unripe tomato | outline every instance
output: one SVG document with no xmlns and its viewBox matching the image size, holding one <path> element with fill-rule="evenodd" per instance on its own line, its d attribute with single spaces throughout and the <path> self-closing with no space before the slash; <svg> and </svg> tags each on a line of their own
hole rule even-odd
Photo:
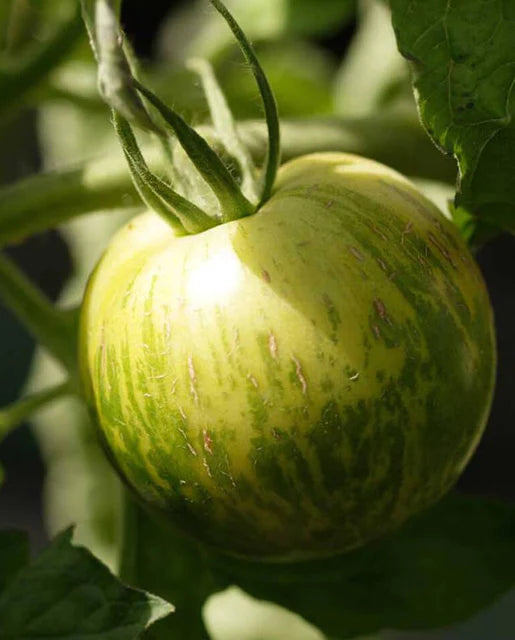
<svg viewBox="0 0 515 640">
<path fill-rule="evenodd" d="M 453 225 L 402 176 L 377 163 L 346 154 L 327 153 L 300 157 L 281 168 L 272 197 L 256 214 L 189 236 L 178 236 L 151 211 L 131 221 L 113 240 L 89 282 L 83 306 L 81 332 L 81 364 L 87 395 L 104 443 L 121 476 L 146 503 L 167 514 L 179 528 L 225 552 L 246 557 L 289 560 L 331 555 L 354 548 L 397 526 L 413 514 L 435 502 L 453 485 L 477 445 L 488 415 L 494 383 L 495 355 L 492 314 L 487 292 L 478 269 Z"/>
</svg>

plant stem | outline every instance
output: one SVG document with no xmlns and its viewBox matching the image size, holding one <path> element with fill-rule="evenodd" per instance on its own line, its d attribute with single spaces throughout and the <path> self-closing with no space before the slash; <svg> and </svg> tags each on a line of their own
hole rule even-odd
<svg viewBox="0 0 515 640">
<path fill-rule="evenodd" d="M 262 191 L 258 208 L 270 197 L 280 163 L 281 148 L 280 141 L 280 131 L 278 111 L 274 94 L 258 59 L 247 37 L 232 15 L 220 0 L 210 0 L 211 3 L 227 22 L 245 58 L 251 69 L 257 83 L 263 103 L 268 134 L 268 140 L 267 153 L 262 183 Z"/>
<path fill-rule="evenodd" d="M 58 225 L 70 219 L 93 212 L 140 207 L 140 199 L 133 186 L 125 159 L 121 153 L 119 155 L 90 161 L 80 167 L 30 177 L 0 190 L 0 246 L 20 240 L 29 235 Z M 283 158 L 288 160 L 303 154 L 320 151 L 343 151 L 360 154 L 382 162 L 408 175 L 452 183 L 456 180 L 456 164 L 453 159 L 444 156 L 436 149 L 415 118 L 381 117 L 359 119 L 317 118 L 286 120 L 281 123 Z M 267 130 L 261 121 L 248 121 L 238 124 L 238 133 L 256 161 L 261 161 L 266 154 Z M 165 171 L 163 157 L 157 146 L 144 149 L 146 159 L 159 171 Z M 212 128 L 200 126 L 199 131 L 216 144 Z"/>
<path fill-rule="evenodd" d="M 104 159 L 97 159 L 74 168 L 32 176 L 0 190 L 0 246 L 19 241 L 30 235 L 58 225 L 66 221 L 87 213 L 96 211 L 140 207 L 142 203 L 132 184 L 124 156 L 121 154 Z"/>
<path fill-rule="evenodd" d="M 57 310 L 40 290 L 36 288 L 11 260 L 4 255 L 0 255 L 0 298 L 40 344 L 47 348 L 50 353 L 65 366 L 66 370 L 74 377 L 76 372 L 76 332 L 77 314 L 76 310 L 66 311 Z"/>
<path fill-rule="evenodd" d="M 35 412 L 42 407 L 56 399 L 73 393 L 72 386 L 69 382 L 66 382 L 47 389 L 34 393 L 23 398 L 0 410 L 0 442 L 16 427 L 23 422 Z"/>
<path fill-rule="evenodd" d="M 134 73 L 133 65 L 127 54 L 129 47 L 125 40 L 119 24 L 119 18 L 121 7 L 121 0 L 82 0 L 82 14 L 90 39 L 90 43 L 98 63 L 98 87 L 103 98 L 108 105 L 126 118 L 139 124 L 142 128 L 155 131 L 156 129 L 139 96 L 132 84 L 132 80 Z M 131 56 L 134 63 L 136 58 Z"/>
</svg>

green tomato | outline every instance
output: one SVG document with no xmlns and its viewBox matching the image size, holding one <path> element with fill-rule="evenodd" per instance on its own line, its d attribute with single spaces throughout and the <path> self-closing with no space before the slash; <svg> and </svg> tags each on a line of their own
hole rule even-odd
<svg viewBox="0 0 515 640">
<path fill-rule="evenodd" d="M 151 211 L 133 220 L 115 237 L 89 282 L 83 306 L 81 330 L 81 366 L 87 396 L 107 451 L 121 475 L 145 503 L 164 514 L 179 528 L 226 553 L 257 559 L 296 560 L 340 553 L 367 543 L 438 500 L 454 484 L 477 444 L 487 419 L 494 385 L 495 353 L 491 306 L 480 273 L 454 226 L 401 175 L 377 163 L 346 154 L 327 153 L 304 156 L 282 167 L 271 199 L 255 215 L 224 224 L 197 235 L 178 236 Z"/>
</svg>

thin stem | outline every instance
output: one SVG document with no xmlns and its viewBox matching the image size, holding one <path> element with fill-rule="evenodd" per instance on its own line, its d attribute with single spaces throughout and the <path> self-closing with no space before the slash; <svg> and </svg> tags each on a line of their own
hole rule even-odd
<svg viewBox="0 0 515 640">
<path fill-rule="evenodd" d="M 44 294 L 32 284 L 11 260 L 4 255 L 0 253 L 0 300 L 11 310 L 37 341 L 41 344 L 58 360 L 62 363 L 70 374 L 75 375 L 76 367 L 76 331 L 77 315 L 76 311 L 63 311 L 56 309 Z"/>
<path fill-rule="evenodd" d="M 0 410 L 0 442 L 16 427 L 22 423 L 34 413 L 44 406 L 57 399 L 73 393 L 73 388 L 69 381 L 32 394 L 31 394 L 1 409 Z"/>
<path fill-rule="evenodd" d="M 201 175 L 212 189 L 220 204 L 222 222 L 238 219 L 253 213 L 256 208 L 245 197 L 227 168 L 215 152 L 201 136 L 178 114 L 168 107 L 156 96 L 139 82 L 135 80 L 134 85 L 141 93 L 158 111 L 175 133 L 179 142 Z"/>
<path fill-rule="evenodd" d="M 257 188 L 255 180 L 256 170 L 250 153 L 241 140 L 237 132 L 236 123 L 220 86 L 217 81 L 212 65 L 206 59 L 193 59 L 188 62 L 188 66 L 199 75 L 208 104 L 212 121 L 216 134 L 228 153 L 238 162 L 242 173 L 242 192 L 254 201 L 258 201 Z"/>
<path fill-rule="evenodd" d="M 132 85 L 133 71 L 127 53 L 131 54 L 119 26 L 120 0 L 81 0 L 83 17 L 90 39 L 90 43 L 98 63 L 98 84 L 100 93 L 107 104 L 125 117 L 134 121 L 142 128 L 155 131 L 156 128 L 145 108 L 144 104 Z"/>
<path fill-rule="evenodd" d="M 278 111 L 276 101 L 272 89 L 249 40 L 232 15 L 220 0 L 209 0 L 215 9 L 221 14 L 232 31 L 243 54 L 252 71 L 259 88 L 264 108 L 268 134 L 268 148 L 263 178 L 262 192 L 258 207 L 263 204 L 270 196 L 280 163 L 281 148 L 280 143 L 280 131 Z"/>
<path fill-rule="evenodd" d="M 122 116 L 113 111 L 113 121 L 127 159 L 133 180 L 137 189 L 145 203 L 165 220 L 178 234 L 191 233 L 197 233 L 211 228 L 217 224 L 216 220 L 210 217 L 198 207 L 180 195 L 150 171 L 142 155 L 133 132 L 127 120 Z"/>
<path fill-rule="evenodd" d="M 0 190 L 0 246 L 19 241 L 30 235 L 58 225 L 68 220 L 94 211 L 141 207 L 141 202 L 132 184 L 124 157 L 121 153 L 119 156 L 97 159 L 74 168 L 32 176 Z"/>
<path fill-rule="evenodd" d="M 17 106 L 20 102 L 24 100 L 29 92 L 35 89 L 48 75 L 51 71 L 67 58 L 69 53 L 79 40 L 83 33 L 83 29 L 79 7 L 77 7 L 72 14 L 63 24 L 59 26 L 51 37 L 40 45 L 32 52 L 18 60 L 7 65 L 0 69 L 0 117 L 3 117 Z"/>
</svg>

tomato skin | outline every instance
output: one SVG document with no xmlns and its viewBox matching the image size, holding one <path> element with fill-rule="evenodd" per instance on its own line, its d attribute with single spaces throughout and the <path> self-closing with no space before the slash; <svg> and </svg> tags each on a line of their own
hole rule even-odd
<svg viewBox="0 0 515 640">
<path fill-rule="evenodd" d="M 177 237 L 157 215 L 149 212 L 135 219 L 116 235 L 89 282 L 82 311 L 80 361 L 86 394 L 104 443 L 120 474 L 145 502 L 168 516 L 176 526 L 224 552 L 255 559 L 294 560 L 332 555 L 355 548 L 400 525 L 410 516 L 434 503 L 453 485 L 475 449 L 487 420 L 493 392 L 495 371 L 495 342 L 491 307 L 481 275 L 453 225 L 402 176 L 377 163 L 344 153 L 306 155 L 282 167 L 271 199 L 255 214 L 196 235 Z"/>
</svg>

